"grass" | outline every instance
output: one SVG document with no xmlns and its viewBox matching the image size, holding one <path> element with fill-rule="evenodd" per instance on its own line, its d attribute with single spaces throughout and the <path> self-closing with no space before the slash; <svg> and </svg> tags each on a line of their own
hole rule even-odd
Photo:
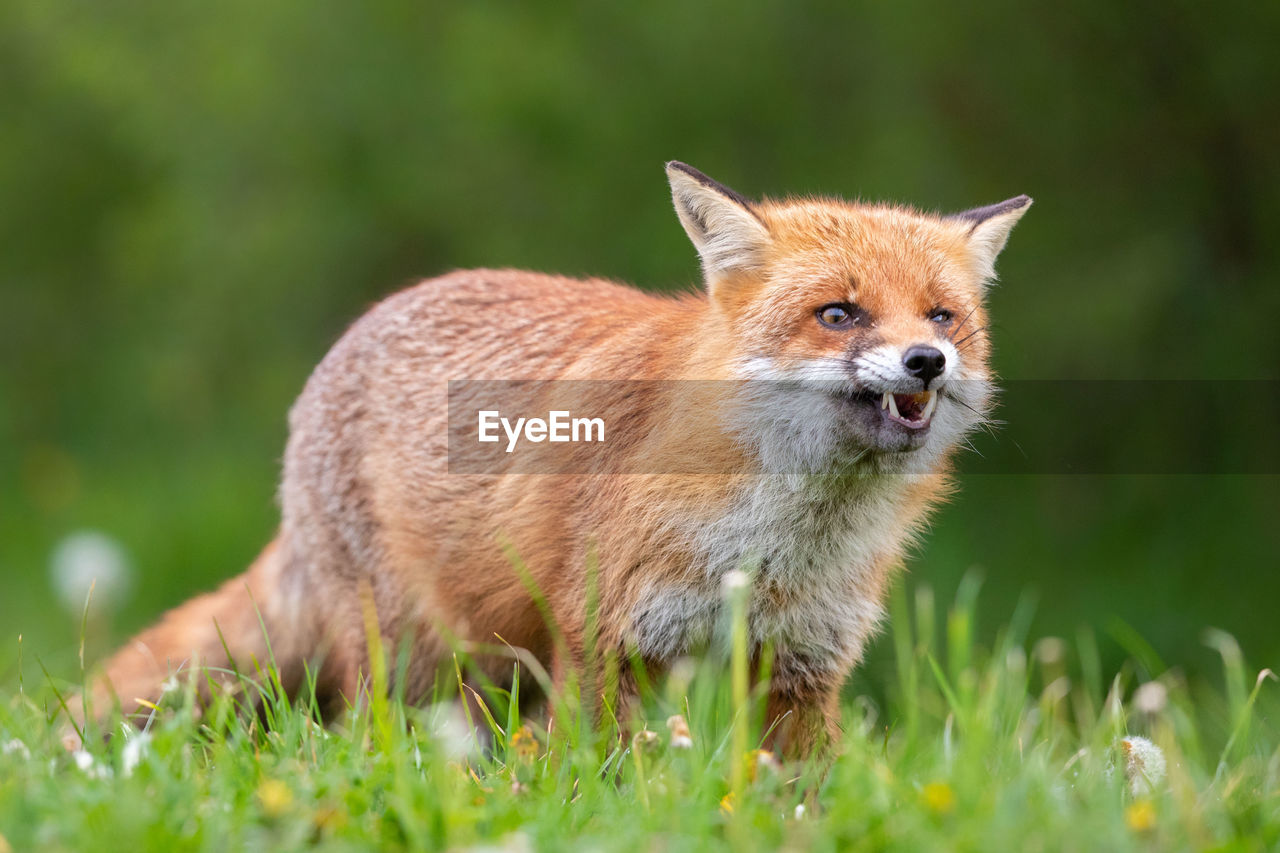
<svg viewBox="0 0 1280 853">
<path fill-rule="evenodd" d="M 1091 635 L 1083 634 L 1072 647 L 1053 639 L 1028 646 L 1029 608 L 1020 608 L 989 649 L 975 642 L 976 584 L 965 583 L 937 632 L 933 599 L 926 587 L 910 602 L 898 593 L 891 627 L 897 675 L 884 707 L 861 696 L 846 702 L 841 753 L 829 766 L 787 766 L 755 750 L 762 733 L 734 655 L 675 668 L 650 696 L 643 727 L 588 726 L 564 696 L 544 711 L 522 706 L 518 690 L 483 689 L 464 720 L 455 684 L 442 684 L 436 702 L 418 709 L 384 697 L 360 704 L 327 728 L 316 724 L 306 702 L 288 702 L 267 672 L 256 672 L 197 715 L 191 687 L 168 694 L 142 733 L 92 741 L 87 753 L 71 755 L 59 745 L 53 685 L 28 686 L 0 703 L 0 850 L 450 849 L 747 850 L 751 849 L 878 850 L 1268 850 L 1280 847 L 1280 744 L 1270 712 L 1279 692 L 1267 674 L 1249 670 L 1232 638 L 1216 631 L 1205 637 L 1222 658 L 1222 682 L 1213 690 L 1189 687 L 1176 671 L 1148 672 L 1140 660 L 1104 681 Z M 1167 772 L 1129 773 L 1121 737 L 1147 737 L 1163 751 Z M 672 744 L 677 713 L 688 726 L 692 746 Z M 263 715 L 244 714 L 245 696 L 265 695 Z M 375 689 L 387 683 L 389 666 L 374 666 Z"/>
</svg>

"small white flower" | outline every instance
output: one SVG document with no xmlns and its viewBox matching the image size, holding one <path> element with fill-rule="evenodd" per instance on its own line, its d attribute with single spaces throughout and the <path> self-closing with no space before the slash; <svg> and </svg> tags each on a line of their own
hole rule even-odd
<svg viewBox="0 0 1280 853">
<path fill-rule="evenodd" d="M 794 813 L 794 817 L 797 821 L 801 819 L 805 816 L 806 810 L 805 804 L 799 804 L 795 808 Z"/>
<path fill-rule="evenodd" d="M 91 779 L 109 779 L 112 775 L 111 769 L 97 762 L 91 754 L 84 750 L 78 750 L 72 753 L 72 757 L 77 767 Z"/>
<path fill-rule="evenodd" d="M 750 582 L 750 577 L 746 572 L 739 570 L 730 570 L 724 574 L 722 581 L 724 589 L 728 592 L 740 590 L 747 587 Z"/>
<path fill-rule="evenodd" d="M 121 757 L 122 763 L 122 771 L 125 777 L 129 777 L 148 752 L 151 740 L 150 734 L 146 732 L 139 732 L 131 737 L 124 746 Z"/>
<path fill-rule="evenodd" d="M 1068 647 L 1062 639 L 1055 637 L 1044 637 L 1036 643 L 1033 651 L 1035 656 L 1043 666 L 1055 666 L 1061 664 L 1066 658 Z"/>
<path fill-rule="evenodd" d="M 1168 703 L 1168 691 L 1163 683 L 1156 681 L 1144 683 L 1134 692 L 1133 705 L 1139 712 L 1150 715 L 1155 715 L 1164 710 Z"/>
<path fill-rule="evenodd" d="M 13 754 L 25 760 L 30 760 L 31 756 L 28 747 L 21 741 L 15 738 L 3 744 L 0 748 L 0 754 L 9 755 Z"/>
</svg>

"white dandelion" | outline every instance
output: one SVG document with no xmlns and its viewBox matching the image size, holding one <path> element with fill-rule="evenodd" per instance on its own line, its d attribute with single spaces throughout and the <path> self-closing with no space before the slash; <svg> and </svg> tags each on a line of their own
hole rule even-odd
<svg viewBox="0 0 1280 853">
<path fill-rule="evenodd" d="M 69 534 L 58 543 L 53 552 L 50 566 L 52 583 L 62 605 L 71 613 L 79 615 L 88 603 L 91 610 L 99 612 L 113 610 L 125 601 L 132 584 L 132 568 L 124 548 L 113 538 L 102 532 L 91 530 L 81 530 Z"/>
<path fill-rule="evenodd" d="M 1135 796 L 1144 796 L 1150 794 L 1165 778 L 1167 766 L 1163 751 L 1149 739 L 1139 736 L 1127 736 L 1118 741 L 1118 749 L 1123 762 L 1123 768 L 1130 792 Z"/>
<path fill-rule="evenodd" d="M 1165 685 L 1157 681 L 1143 683 L 1135 692 L 1133 698 L 1133 705 L 1135 709 L 1144 714 L 1155 715 L 1164 710 L 1168 703 L 1168 690 Z"/>
</svg>

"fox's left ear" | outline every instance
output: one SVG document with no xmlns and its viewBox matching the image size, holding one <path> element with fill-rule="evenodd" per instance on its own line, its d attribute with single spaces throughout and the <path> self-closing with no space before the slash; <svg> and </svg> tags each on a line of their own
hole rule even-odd
<svg viewBox="0 0 1280 853">
<path fill-rule="evenodd" d="M 719 279 L 736 273 L 753 270 L 762 265 L 764 253 L 770 241 L 769 232 L 749 200 L 684 163 L 673 161 L 665 164 L 675 208 L 683 227 L 699 253 L 708 285 Z"/>
<path fill-rule="evenodd" d="M 992 205 L 976 208 L 952 215 L 948 219 L 958 222 L 968 228 L 968 239 L 977 267 L 978 275 L 984 282 L 995 278 L 994 266 L 996 258 L 1006 244 L 1010 231 L 1032 204 L 1032 199 L 1026 195 L 1020 195 L 1014 198 Z"/>
</svg>

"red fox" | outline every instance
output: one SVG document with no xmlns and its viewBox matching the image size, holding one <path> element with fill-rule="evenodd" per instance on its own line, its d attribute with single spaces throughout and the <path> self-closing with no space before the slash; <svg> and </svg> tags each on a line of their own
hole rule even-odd
<svg viewBox="0 0 1280 853">
<path fill-rule="evenodd" d="M 681 162 L 666 167 L 677 216 L 701 258 L 705 293 L 659 297 L 615 283 L 508 270 L 462 271 L 427 280 L 385 299 L 355 323 L 323 359 L 290 412 L 278 534 L 245 573 L 172 611 L 110 658 L 96 691 L 99 708 L 118 696 L 127 711 L 158 698 L 165 680 L 182 668 L 265 662 L 270 651 L 287 689 L 298 689 L 310 662 L 319 697 L 335 710 L 356 697 L 369 670 L 365 615 L 373 611 L 387 647 L 409 649 L 401 685 L 409 697 L 424 695 L 457 641 L 524 648 L 560 682 L 583 666 L 588 642 L 657 671 L 708 644 L 724 615 L 723 578 L 738 569 L 749 573 L 748 633 L 752 655 L 772 654 L 766 713 L 776 748 L 800 757 L 826 747 L 837 732 L 839 689 L 882 617 L 887 584 L 928 510 L 947 494 L 949 461 L 961 439 L 985 417 L 992 393 L 984 293 L 1008 234 L 1032 202 L 1027 196 L 949 216 L 821 198 L 753 202 Z M 630 440 L 610 444 L 602 417 L 600 453 L 615 463 L 629 454 L 660 460 L 677 434 L 684 452 L 714 464 L 711 473 L 525 474 L 451 472 L 448 420 L 450 380 L 656 380 L 650 392 L 628 411 Z M 729 424 L 676 400 L 687 389 L 679 380 L 715 380 L 743 390 L 739 417 Z M 634 698 L 635 683 L 623 676 L 619 698 Z M 589 585 L 599 602 L 594 620 L 588 620 Z M 698 428 L 681 430 L 680 417 L 692 411 Z M 617 414 L 619 402 L 600 400 L 601 412 Z"/>
</svg>

